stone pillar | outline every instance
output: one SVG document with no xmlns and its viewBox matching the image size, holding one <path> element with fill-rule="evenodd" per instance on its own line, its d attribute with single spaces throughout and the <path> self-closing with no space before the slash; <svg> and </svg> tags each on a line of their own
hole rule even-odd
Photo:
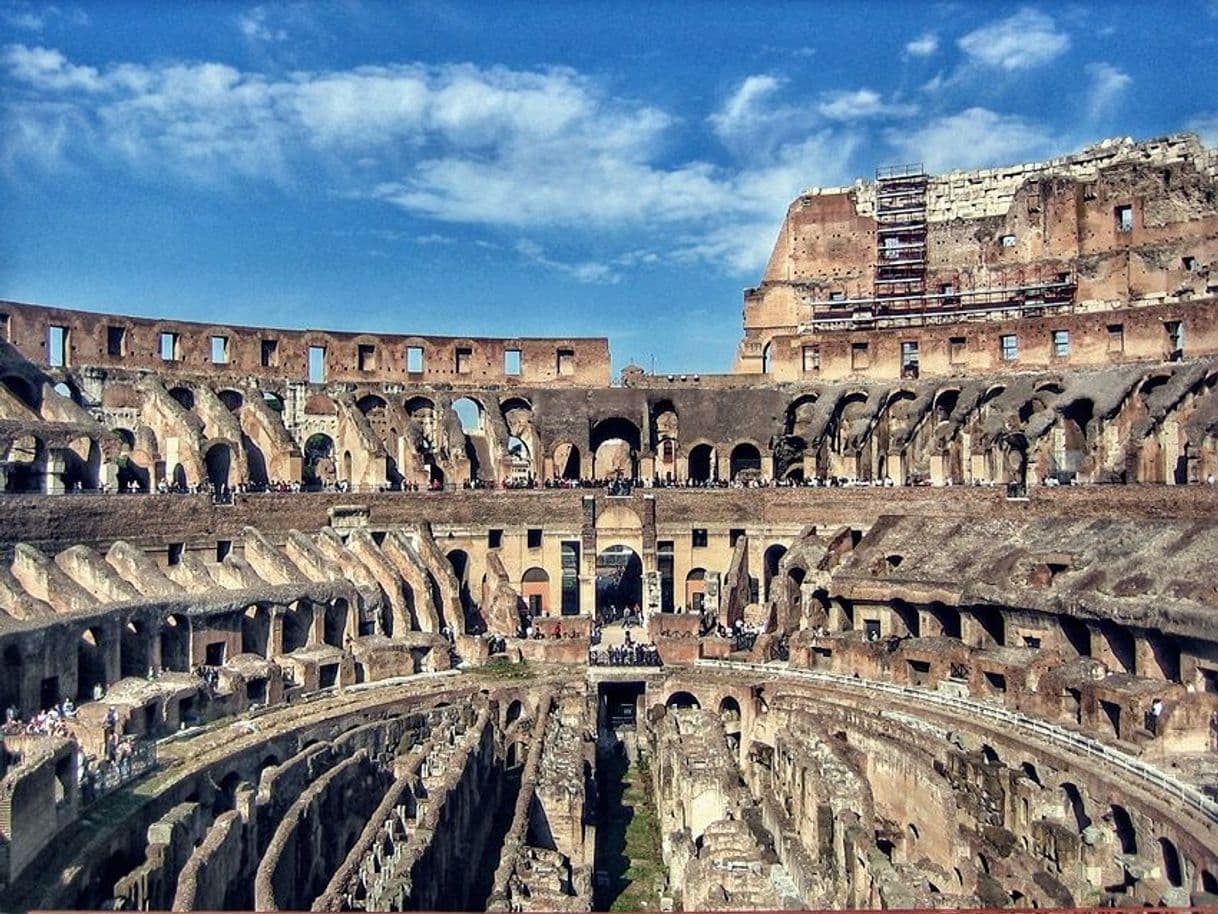
<svg viewBox="0 0 1218 914">
<path fill-rule="evenodd" d="M 931 484 L 934 486 L 943 486 L 946 479 L 946 472 L 947 462 L 946 455 L 942 454 L 931 454 L 929 457 L 929 471 Z"/>
<path fill-rule="evenodd" d="M 704 611 L 717 619 L 721 624 L 728 625 L 730 621 L 725 617 L 720 619 L 720 572 L 707 571 L 705 575 L 703 603 Z"/>
<path fill-rule="evenodd" d="M 583 513 L 581 531 L 581 572 L 579 576 L 580 606 L 582 614 L 594 615 L 596 608 L 596 568 L 597 564 L 596 503 L 595 496 L 583 496 L 582 503 Z"/>
<path fill-rule="evenodd" d="M 64 459 L 59 455 L 52 452 L 47 454 L 44 476 L 43 490 L 45 494 L 52 495 L 64 494 L 65 490 L 62 474 L 65 468 Z"/>
</svg>

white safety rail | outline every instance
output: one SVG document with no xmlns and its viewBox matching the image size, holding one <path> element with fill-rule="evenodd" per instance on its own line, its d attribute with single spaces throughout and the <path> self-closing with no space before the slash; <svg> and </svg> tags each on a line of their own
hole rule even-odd
<svg viewBox="0 0 1218 914">
<path fill-rule="evenodd" d="M 1103 743 L 1042 720 L 976 700 L 919 688 L 820 671 L 793 669 L 775 665 L 719 660 L 697 660 L 696 666 L 720 669 L 743 670 L 765 675 L 821 682 L 854 690 L 887 694 L 925 705 L 932 705 L 958 712 L 967 716 L 977 717 L 1031 734 L 1047 742 L 1100 760 L 1133 776 L 1178 800 L 1212 822 L 1218 822 L 1218 804 L 1194 787 L 1168 775 L 1158 768 Z"/>
</svg>

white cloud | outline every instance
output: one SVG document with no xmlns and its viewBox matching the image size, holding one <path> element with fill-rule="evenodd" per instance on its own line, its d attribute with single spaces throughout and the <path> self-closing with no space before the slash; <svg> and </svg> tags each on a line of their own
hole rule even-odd
<svg viewBox="0 0 1218 914">
<path fill-rule="evenodd" d="M 1107 62 L 1095 62 L 1087 65 L 1085 69 L 1089 79 L 1087 107 L 1090 120 L 1096 120 L 1106 115 L 1132 83 L 1132 77 Z"/>
<path fill-rule="evenodd" d="M 238 15 L 236 21 L 238 29 L 244 37 L 251 41 L 270 43 L 286 41 L 289 35 L 285 29 L 275 26 L 271 21 L 271 12 L 264 6 L 258 5 Z"/>
<path fill-rule="evenodd" d="M 928 57 L 934 55 L 939 47 L 939 36 L 933 32 L 927 32 L 908 42 L 904 48 L 906 55 L 913 57 Z"/>
<path fill-rule="evenodd" d="M 11 27 L 28 31 L 41 32 L 56 21 L 75 26 L 87 25 L 90 17 L 79 7 L 62 7 L 54 5 L 36 6 L 30 3 L 18 0 L 0 6 L 0 20 Z"/>
<path fill-rule="evenodd" d="M 584 284 L 615 284 L 621 281 L 621 276 L 608 264 L 592 261 L 573 263 L 564 262 L 547 256 L 543 247 L 530 239 L 519 239 L 514 246 L 515 251 L 526 260 L 568 276 L 575 281 Z"/>
<path fill-rule="evenodd" d="M 790 200 L 809 183 L 841 181 L 855 138 L 843 121 L 895 110 L 869 89 L 824 96 L 809 109 L 774 104 L 781 79 L 755 76 L 741 85 L 710 123 L 739 156 L 735 162 L 665 160 L 676 119 L 644 102 L 613 97 L 594 81 L 568 68 L 527 71 L 469 65 L 391 65 L 270 77 L 210 61 L 78 66 L 57 50 L 16 45 L 0 50 L 0 69 L 15 100 L 0 116 L 0 160 L 11 173 L 28 167 L 53 168 L 90 158 L 133 170 L 149 181 L 185 180 L 206 185 L 265 179 L 289 187 L 307 181 L 340 198 L 376 200 L 438 222 L 513 229 L 633 232 L 636 245 L 667 245 L 666 256 L 699 257 L 742 272 L 757 269 L 770 253 L 755 240 L 770 235 Z M 611 282 L 627 261 L 567 263 L 539 251 L 531 258 L 582 282 Z"/>
<path fill-rule="evenodd" d="M 917 111 L 913 106 L 885 103 L 879 93 L 869 89 L 864 88 L 851 91 L 846 90 L 823 93 L 818 101 L 817 110 L 824 118 L 836 121 L 846 121 L 883 116 L 907 116 Z"/>
<path fill-rule="evenodd" d="M 1009 71 L 1023 70 L 1048 63 L 1067 51 L 1070 45 L 1070 37 L 1058 29 L 1052 17 L 1032 8 L 1025 7 L 1008 18 L 994 22 L 970 32 L 958 40 L 957 45 L 973 62 Z"/>
<path fill-rule="evenodd" d="M 427 233 L 414 236 L 414 243 L 421 246 L 436 245 L 447 245 L 455 243 L 456 239 L 451 236 L 434 233 Z"/>
<path fill-rule="evenodd" d="M 1019 117 L 999 114 L 985 108 L 973 107 L 955 114 L 938 118 L 913 131 L 887 131 L 888 142 L 908 161 L 921 161 L 930 172 L 976 168 L 1025 160 L 1046 154 L 1051 145 L 1051 138 L 1046 130 Z"/>
</svg>

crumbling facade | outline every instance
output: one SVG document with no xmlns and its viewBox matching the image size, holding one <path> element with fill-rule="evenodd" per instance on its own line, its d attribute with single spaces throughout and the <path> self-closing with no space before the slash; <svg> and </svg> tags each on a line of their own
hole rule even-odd
<svg viewBox="0 0 1218 914">
<path fill-rule="evenodd" d="M 745 337 L 735 375 L 655 377 L 630 368 L 610 387 L 605 340 L 466 340 L 213 327 L 0 303 L 0 703 L 7 711 L 0 755 L 0 908 L 592 911 L 607 908 L 628 878 L 618 862 L 640 852 L 655 906 L 697 910 L 1214 904 L 1218 899 L 1218 578 L 1218 351 L 1213 346 L 1214 154 L 1189 137 L 1109 143 L 1057 162 L 936 178 L 897 168 L 870 184 L 804 196 L 792 207 L 762 287 L 746 295 Z M 631 814 L 655 825 L 655 849 L 638 851 L 621 832 L 623 770 L 645 786 Z"/>
</svg>

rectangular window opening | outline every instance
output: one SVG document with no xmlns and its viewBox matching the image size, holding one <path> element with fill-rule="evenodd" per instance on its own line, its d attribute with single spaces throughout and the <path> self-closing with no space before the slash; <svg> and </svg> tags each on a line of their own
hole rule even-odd
<svg viewBox="0 0 1218 914">
<path fill-rule="evenodd" d="M 1070 338 L 1069 331 L 1065 330 L 1054 330 L 1051 334 L 1051 338 L 1053 350 L 1053 354 L 1055 358 L 1065 358 L 1069 356 L 1070 352 Z"/>
<path fill-rule="evenodd" d="M 706 528 L 695 528 L 691 530 L 691 548 L 703 548 L 707 547 L 708 541 L 708 536 Z"/>
<path fill-rule="evenodd" d="M 124 357 L 126 354 L 126 332 L 125 328 L 117 326 L 107 326 L 107 355 L 113 357 Z"/>
<path fill-rule="evenodd" d="M 180 564 L 184 553 L 184 543 L 178 542 L 176 543 L 170 543 L 167 548 L 167 561 L 168 565 L 173 566 Z"/>
<path fill-rule="evenodd" d="M 6 342 L 11 342 L 10 332 L 10 319 L 8 314 L 0 313 L 0 340 Z"/>
<path fill-rule="evenodd" d="M 868 368 L 870 364 L 869 349 L 869 344 L 865 342 L 856 342 L 851 344 L 851 366 L 852 370 L 860 370 Z"/>
<path fill-rule="evenodd" d="M 503 530 L 496 528 L 490 528 L 487 533 L 487 547 L 491 549 L 496 549 L 501 548 L 502 544 Z"/>
<path fill-rule="evenodd" d="M 262 339 L 260 350 L 260 365 L 263 367 L 278 367 L 278 344 L 276 340 L 270 339 Z"/>
<path fill-rule="evenodd" d="M 472 349 L 465 347 L 460 347 L 455 350 L 455 373 L 462 374 L 470 373 L 472 369 Z"/>
<path fill-rule="evenodd" d="M 211 351 L 211 362 L 214 364 L 227 364 L 229 361 L 229 339 L 225 336 L 212 336 L 210 341 Z"/>
<path fill-rule="evenodd" d="M 558 348 L 556 354 L 556 369 L 557 375 L 561 377 L 568 376 L 573 376 L 575 373 L 575 353 L 573 349 L 563 348 Z"/>
<path fill-rule="evenodd" d="M 69 331 L 65 326 L 49 326 L 48 335 L 48 362 L 51 367 L 65 367 L 68 362 L 68 343 Z"/>
<path fill-rule="evenodd" d="M 840 302 L 845 300 L 845 293 L 841 291 L 835 291 L 830 293 L 829 300 L 833 302 Z"/>
<path fill-rule="evenodd" d="M 902 378 L 917 378 L 919 371 L 919 345 L 917 341 L 901 341 L 901 362 Z"/>
<path fill-rule="evenodd" d="M 1164 321 L 1164 327 L 1168 340 L 1169 358 L 1174 361 L 1183 358 L 1183 325 L 1181 321 Z"/>
<path fill-rule="evenodd" d="M 314 384 L 324 383 L 326 379 L 326 348 L 322 346 L 309 346 L 308 351 L 308 382 Z"/>
<path fill-rule="evenodd" d="M 161 360 L 166 361 L 177 361 L 180 357 L 180 348 L 179 337 L 177 333 L 169 332 L 162 332 L 159 336 L 159 352 Z"/>
<path fill-rule="evenodd" d="M 357 363 L 359 372 L 367 372 L 374 371 L 376 367 L 376 349 L 374 344 L 359 344 L 357 348 Z"/>
<path fill-rule="evenodd" d="M 507 349 L 504 353 L 504 373 L 508 376 L 520 376 L 522 373 L 522 354 L 520 349 Z"/>
<path fill-rule="evenodd" d="M 731 528 L 729 531 L 729 543 L 730 547 L 734 548 L 741 537 L 745 536 L 745 530 L 741 528 Z"/>
<path fill-rule="evenodd" d="M 409 373 L 422 373 L 424 369 L 424 351 L 422 347 L 418 346 L 408 346 L 406 350 L 406 371 Z"/>
<path fill-rule="evenodd" d="M 529 528 L 527 531 L 527 547 L 530 549 L 538 549 L 542 547 L 543 530 L 539 528 Z"/>
<path fill-rule="evenodd" d="M 217 563 L 223 562 L 226 557 L 231 553 L 232 545 L 232 540 L 217 540 L 216 545 L 216 550 L 215 554 Z"/>
<path fill-rule="evenodd" d="M 820 371 L 820 347 L 816 345 L 804 346 L 802 350 L 803 370 L 806 373 L 814 373 Z"/>
<path fill-rule="evenodd" d="M 1016 236 L 1013 234 L 1005 234 L 1000 237 L 1000 243 L 1003 248 L 1012 248 L 1016 246 Z"/>
<path fill-rule="evenodd" d="M 953 364 L 958 364 L 964 361 L 967 345 L 967 337 L 956 336 L 949 339 L 949 361 Z"/>
<path fill-rule="evenodd" d="M 1194 272 L 1196 268 L 1196 259 L 1192 256 L 1186 256 L 1182 258 L 1182 270 L 1189 272 Z"/>
<path fill-rule="evenodd" d="M 1002 361 L 1014 361 L 1018 359 L 1019 353 L 1018 337 L 1014 334 L 1005 334 L 1000 337 L 1000 350 Z"/>
<path fill-rule="evenodd" d="M 1124 331 L 1123 324 L 1112 324 L 1107 326 L 1108 342 L 1108 352 L 1123 352 L 1124 348 Z"/>
<path fill-rule="evenodd" d="M 1130 203 L 1114 207 L 1114 214 L 1115 230 L 1119 233 L 1130 233 L 1133 229 L 1133 207 Z"/>
</svg>

